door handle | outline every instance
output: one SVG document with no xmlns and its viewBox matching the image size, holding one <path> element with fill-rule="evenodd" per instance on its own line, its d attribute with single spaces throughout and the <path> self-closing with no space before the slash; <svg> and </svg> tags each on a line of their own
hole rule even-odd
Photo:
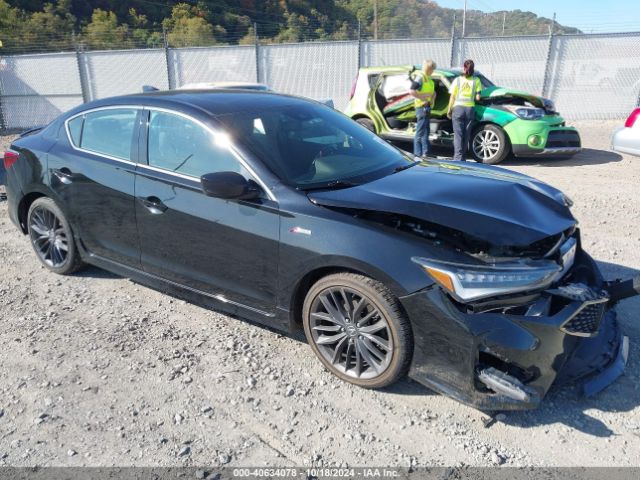
<svg viewBox="0 0 640 480">
<path fill-rule="evenodd" d="M 64 167 L 60 169 L 52 169 L 51 172 L 61 183 L 68 185 L 73 182 L 73 174 L 68 168 Z"/>
<path fill-rule="evenodd" d="M 148 197 L 139 197 L 139 200 L 145 208 L 146 208 L 153 214 L 161 214 L 165 212 L 168 208 L 159 198 L 154 196 Z"/>
</svg>

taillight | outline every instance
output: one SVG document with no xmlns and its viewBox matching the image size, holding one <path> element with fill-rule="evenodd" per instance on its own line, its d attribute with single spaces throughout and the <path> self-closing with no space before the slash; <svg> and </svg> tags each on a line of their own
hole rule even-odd
<svg viewBox="0 0 640 480">
<path fill-rule="evenodd" d="M 18 159 L 19 158 L 19 154 L 15 152 L 10 151 L 6 151 L 4 154 L 4 158 L 3 160 L 5 169 L 9 169 Z"/>
<path fill-rule="evenodd" d="M 629 116 L 626 121 L 625 123 L 625 127 L 629 128 L 633 127 L 635 123 L 640 117 L 640 108 L 636 108 Z"/>
<path fill-rule="evenodd" d="M 358 78 L 358 74 L 353 81 L 350 93 L 350 100 L 354 97 L 356 89 Z"/>
</svg>

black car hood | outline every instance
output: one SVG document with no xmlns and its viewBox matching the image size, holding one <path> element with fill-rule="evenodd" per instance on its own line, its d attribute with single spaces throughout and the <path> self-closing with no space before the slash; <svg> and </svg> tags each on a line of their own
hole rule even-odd
<svg viewBox="0 0 640 480">
<path fill-rule="evenodd" d="M 566 204 L 566 197 L 558 190 L 533 178 L 500 168 L 481 165 L 473 166 L 458 162 L 424 162 L 419 165 L 365 184 L 349 188 L 309 192 L 308 197 L 315 203 L 323 206 L 394 213 L 412 217 L 458 230 L 497 246 L 526 246 L 550 236 L 564 231 L 575 225 L 576 221 Z"/>
</svg>

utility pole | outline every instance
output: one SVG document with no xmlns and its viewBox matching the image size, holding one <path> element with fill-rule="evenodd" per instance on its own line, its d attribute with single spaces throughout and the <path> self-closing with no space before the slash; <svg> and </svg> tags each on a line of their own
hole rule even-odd
<svg viewBox="0 0 640 480">
<path fill-rule="evenodd" d="M 377 40 L 378 38 L 378 28 L 377 9 L 377 0 L 374 0 L 374 40 Z"/>
<path fill-rule="evenodd" d="M 462 25 L 462 33 L 461 35 L 463 39 L 465 37 L 466 29 L 466 24 L 467 4 L 467 0 L 464 0 L 463 20 Z"/>
<path fill-rule="evenodd" d="M 552 21 L 550 29 L 550 35 L 553 35 L 555 32 L 556 14 L 556 11 L 555 13 L 554 11 Z"/>
<path fill-rule="evenodd" d="M 505 34 L 506 15 L 506 11 L 504 11 L 503 14 L 502 32 L 502 36 L 506 35 Z"/>
</svg>

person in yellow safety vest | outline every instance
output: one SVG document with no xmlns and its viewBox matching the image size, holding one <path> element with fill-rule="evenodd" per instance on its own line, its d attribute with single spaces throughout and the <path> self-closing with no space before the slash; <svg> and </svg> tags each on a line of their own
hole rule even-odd
<svg viewBox="0 0 640 480">
<path fill-rule="evenodd" d="M 414 141 L 414 155 L 418 157 L 427 157 L 430 153 L 429 135 L 430 131 L 430 110 L 435 101 L 436 95 L 434 82 L 431 76 L 436 67 L 435 61 L 430 60 L 423 61 L 422 70 L 418 72 L 412 80 L 410 94 L 415 98 L 414 103 L 416 114 L 416 125 Z"/>
<path fill-rule="evenodd" d="M 466 161 L 466 153 L 470 139 L 475 113 L 474 109 L 476 101 L 480 100 L 480 93 L 482 86 L 480 79 L 474 76 L 474 60 L 466 59 L 463 65 L 463 75 L 456 77 L 452 83 L 449 90 L 450 96 L 447 116 L 452 119 L 454 135 L 454 153 L 453 160 Z"/>
</svg>

